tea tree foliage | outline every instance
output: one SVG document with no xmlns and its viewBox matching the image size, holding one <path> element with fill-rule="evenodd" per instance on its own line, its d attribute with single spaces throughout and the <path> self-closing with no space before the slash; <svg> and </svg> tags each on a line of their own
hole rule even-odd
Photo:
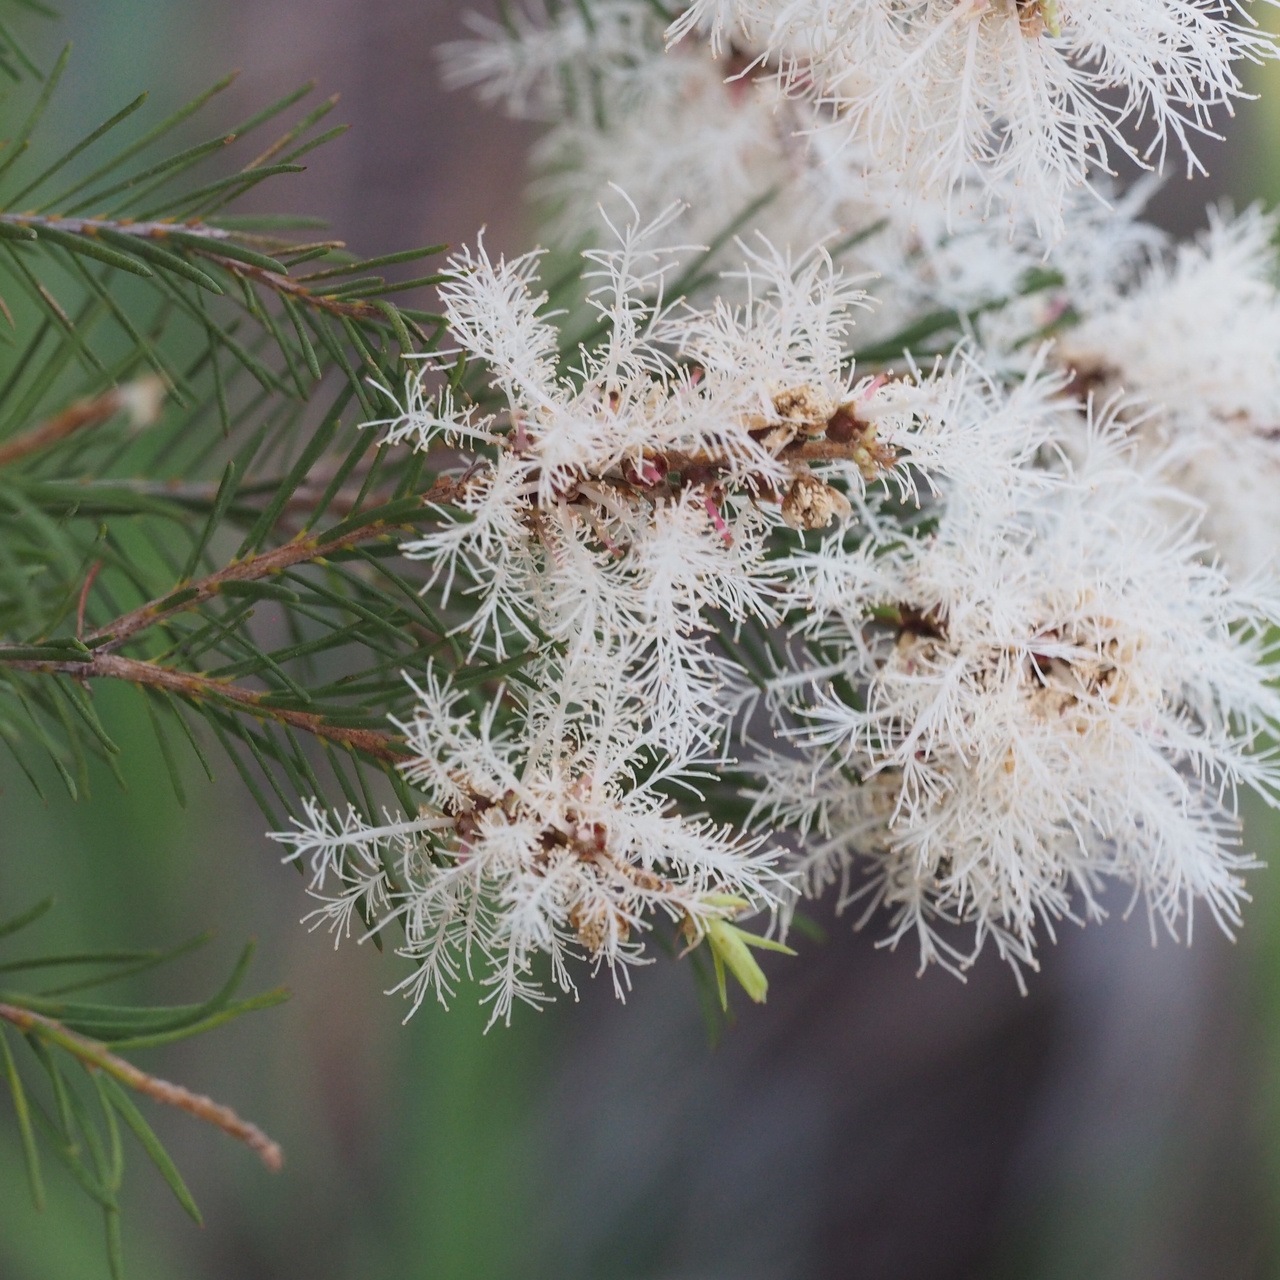
<svg viewBox="0 0 1280 1280">
<path fill-rule="evenodd" d="M 42 5 L 11 0 L 0 13 L 0 71 L 14 82 L 3 106 L 7 139 L 0 175 L 0 738 L 46 803 L 88 799 L 92 758 L 112 768 L 129 745 L 97 711 L 95 691 L 105 679 L 123 684 L 142 702 L 178 800 L 184 804 L 190 766 L 238 772 L 275 826 L 300 809 L 300 792 L 373 813 L 378 779 L 405 790 L 393 764 L 407 753 L 385 716 L 410 700 L 398 671 L 434 654 L 442 669 L 466 663 L 443 621 L 396 570 L 396 537 L 423 513 L 434 478 L 358 425 L 387 410 L 380 387 L 401 379 L 404 357 L 439 341 L 440 317 L 392 300 L 430 283 L 435 245 L 362 261 L 310 217 L 241 215 L 235 203 L 249 191 L 302 170 L 304 157 L 343 131 L 331 126 L 335 98 L 311 106 L 308 84 L 232 127 L 197 132 L 230 76 L 164 118 L 139 96 L 59 155 L 44 141 L 43 116 L 76 64 L 68 48 L 47 68 L 19 40 L 44 38 Z M 46 904 L 14 913 L 0 931 L 9 954 L 0 962 L 1 1061 L 37 1203 L 42 1202 L 42 1160 L 59 1159 L 104 1213 L 111 1271 L 122 1274 L 118 1198 L 128 1129 L 197 1221 L 200 1213 L 143 1114 L 149 1099 L 184 1109 L 240 1138 L 278 1169 L 280 1148 L 229 1109 L 150 1076 L 119 1055 L 196 1034 L 285 998 L 281 990 L 237 1000 L 251 948 L 220 993 L 183 1008 L 130 1008 L 93 1003 L 92 989 L 176 958 L 178 951 L 61 956 L 21 947 Z M 270 641 L 252 621 L 271 610 Z"/>
</svg>

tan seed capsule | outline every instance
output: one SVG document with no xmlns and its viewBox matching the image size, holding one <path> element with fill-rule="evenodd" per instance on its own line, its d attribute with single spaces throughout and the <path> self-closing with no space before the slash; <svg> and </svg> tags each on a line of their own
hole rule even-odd
<svg viewBox="0 0 1280 1280">
<path fill-rule="evenodd" d="M 808 384 L 802 385 L 777 392 L 773 398 L 774 409 L 780 417 L 808 435 L 820 435 L 825 431 L 827 422 L 836 410 L 836 406 L 825 392 Z"/>
<path fill-rule="evenodd" d="M 852 510 L 845 496 L 813 475 L 808 474 L 796 477 L 782 501 L 781 510 L 784 521 L 793 529 L 817 529 L 827 527 L 833 520 L 848 518 Z"/>
</svg>

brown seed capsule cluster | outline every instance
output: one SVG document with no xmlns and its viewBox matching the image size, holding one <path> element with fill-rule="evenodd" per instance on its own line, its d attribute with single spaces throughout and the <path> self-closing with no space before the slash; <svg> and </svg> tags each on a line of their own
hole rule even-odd
<svg viewBox="0 0 1280 1280">
<path fill-rule="evenodd" d="M 773 405 L 778 416 L 808 435 L 820 435 L 825 429 L 825 424 L 838 409 L 826 393 L 806 383 L 779 392 L 773 396 Z"/>
<path fill-rule="evenodd" d="M 775 396 L 775 407 L 791 427 L 797 425 L 804 434 L 779 451 L 780 458 L 797 452 L 806 463 L 814 450 L 821 451 L 818 460 L 846 459 L 853 462 L 866 480 L 875 480 L 897 462 L 896 452 L 876 441 L 876 424 L 858 420 L 854 403 L 847 403 L 832 409 L 829 402 L 806 386 Z M 781 508 L 784 521 L 797 530 L 825 528 L 834 521 L 846 519 L 851 515 L 851 505 L 840 491 L 807 471 L 796 477 L 782 498 Z M 818 436 L 825 436 L 825 442 L 819 442 Z M 829 459 L 825 452 L 831 446 Z"/>
<path fill-rule="evenodd" d="M 533 859 L 535 869 L 544 873 L 556 854 L 569 853 L 581 862 L 597 869 L 602 885 L 624 883 L 647 892 L 671 891 L 671 884 L 653 872 L 636 865 L 609 849 L 609 830 L 603 822 L 592 820 L 573 808 L 567 808 L 556 821 L 546 823 L 538 838 L 540 850 Z M 584 947 L 594 956 L 608 945 L 627 942 L 631 933 L 631 921 L 603 892 L 578 899 L 569 909 L 568 920 Z M 464 855 L 484 836 L 486 828 L 515 821 L 522 816 L 523 805 L 516 793 L 510 790 L 497 799 L 473 793 L 467 797 L 453 818 L 460 854 Z"/>
<path fill-rule="evenodd" d="M 576 903 L 569 912 L 569 922 L 582 943 L 592 955 L 597 954 L 609 940 L 609 924 L 612 917 L 619 942 L 624 943 L 630 938 L 630 924 L 621 914 L 604 902 L 597 901 Z"/>
</svg>

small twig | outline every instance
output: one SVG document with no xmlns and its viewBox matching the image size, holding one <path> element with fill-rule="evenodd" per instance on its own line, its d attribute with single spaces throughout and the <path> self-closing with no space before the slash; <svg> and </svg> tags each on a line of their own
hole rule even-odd
<svg viewBox="0 0 1280 1280">
<path fill-rule="evenodd" d="M 89 571 L 80 594 L 77 611 L 77 620 L 76 636 L 79 640 L 83 637 L 84 617 L 88 596 L 93 583 L 102 567 L 103 562 L 100 560 L 95 562 Z"/>
<path fill-rule="evenodd" d="M 315 293 L 307 287 L 280 273 L 219 254 L 215 250 L 192 247 L 192 251 L 214 263 L 228 272 L 242 278 L 256 281 L 280 295 L 287 295 L 296 302 L 339 317 L 386 323 L 386 314 L 372 303 L 357 301 L 341 301 L 338 297 Z"/>
<path fill-rule="evenodd" d="M 77 402 L 51 419 L 0 445 L 0 467 L 4 467 L 40 451 L 86 427 L 99 425 L 123 411 L 128 411 L 139 425 L 153 421 L 160 409 L 163 387 L 157 378 L 146 378 L 114 388 L 95 397 Z"/>
<path fill-rule="evenodd" d="M 214 1126 L 250 1147 L 271 1172 L 279 1172 L 283 1165 L 283 1149 L 253 1123 L 243 1120 L 230 1108 L 185 1088 L 144 1072 L 97 1042 L 75 1033 L 51 1018 L 8 1004 L 0 1003 L 0 1017 L 25 1033 L 33 1033 L 56 1044 L 90 1068 L 100 1069 L 122 1084 L 161 1103 L 184 1111 Z"/>
<path fill-rule="evenodd" d="M 255 280 L 279 294 L 287 295 L 300 304 L 338 316 L 386 324 L 386 314 L 372 302 L 342 301 L 339 297 L 315 292 L 287 276 L 218 252 L 219 243 L 235 244 L 243 236 L 200 222 L 145 221 L 136 222 L 74 217 L 62 218 L 34 214 L 0 213 L 0 224 L 33 229 L 38 234 L 40 229 L 93 238 L 103 231 L 163 244 L 167 241 L 209 260 L 237 277 Z M 208 242 L 208 247 L 172 240 L 175 231 L 186 237 L 195 237 Z"/>
<path fill-rule="evenodd" d="M 384 732 L 328 724 L 322 715 L 273 706 L 266 702 L 269 695 L 206 675 L 191 673 L 98 650 L 90 660 L 81 662 L 33 661 L 19 660 L 6 663 L 10 667 L 39 674 L 64 674 L 81 681 L 96 678 L 109 678 L 160 689 L 197 701 L 219 701 L 356 750 L 388 763 L 399 763 L 413 753 L 401 741 Z"/>
<path fill-rule="evenodd" d="M 836 461 L 860 461 L 870 450 L 865 440 L 840 441 L 818 438 L 798 440 L 779 451 L 776 456 L 779 461 L 788 464 Z M 691 454 L 669 448 L 659 455 L 666 463 L 669 471 L 678 472 L 700 469 L 716 471 L 730 467 L 730 459 L 724 455 L 702 450 Z M 886 463 L 893 461 L 884 445 L 870 446 L 884 453 Z"/>
<path fill-rule="evenodd" d="M 333 553 L 385 535 L 393 528 L 402 527 L 404 520 L 392 524 L 376 519 L 323 543 L 314 538 L 299 538 L 267 552 L 231 564 L 216 572 L 136 609 L 99 628 L 87 638 L 87 642 L 103 641 L 102 649 L 116 650 L 136 634 L 171 614 L 194 607 L 216 596 L 226 583 L 257 581 L 299 564 L 320 560 Z M 423 508 L 456 501 L 461 494 L 461 485 L 451 477 L 441 477 L 420 499 Z"/>
</svg>

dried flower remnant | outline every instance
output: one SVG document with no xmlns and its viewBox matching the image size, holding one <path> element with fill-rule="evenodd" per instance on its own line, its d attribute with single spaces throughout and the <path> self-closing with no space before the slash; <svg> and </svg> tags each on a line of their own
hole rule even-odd
<svg viewBox="0 0 1280 1280">
<path fill-rule="evenodd" d="M 845 496 L 813 475 L 803 475 L 794 480 L 781 504 L 782 518 L 793 529 L 824 529 L 835 520 L 847 520 L 852 513 L 851 505 Z"/>
</svg>

